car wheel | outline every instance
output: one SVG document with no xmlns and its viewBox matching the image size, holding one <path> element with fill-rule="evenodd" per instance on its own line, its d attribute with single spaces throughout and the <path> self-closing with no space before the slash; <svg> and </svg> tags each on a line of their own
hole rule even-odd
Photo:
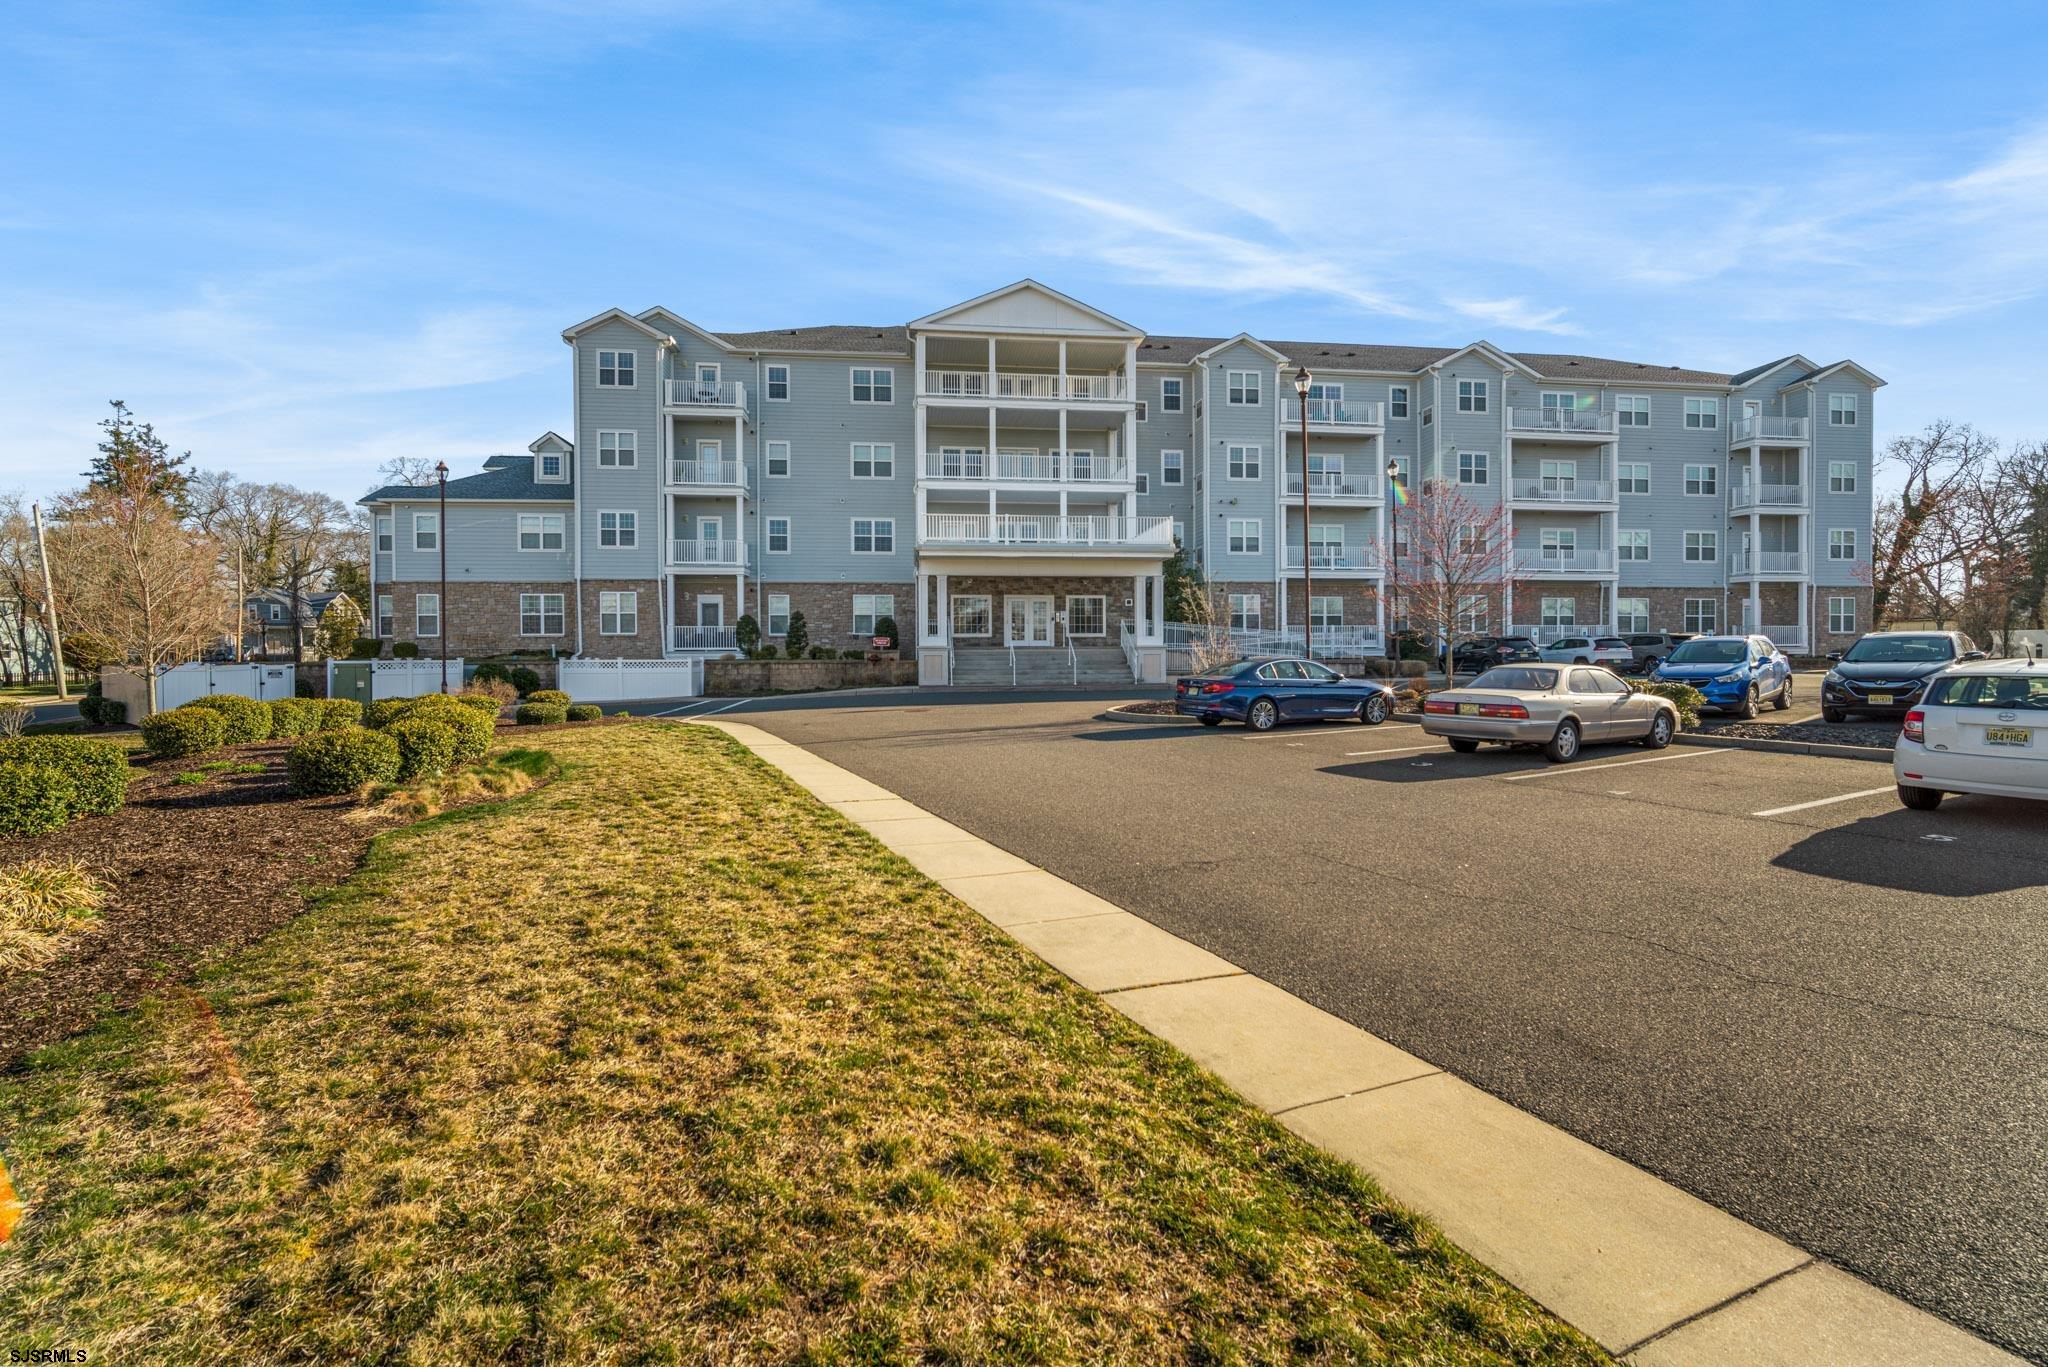
<svg viewBox="0 0 2048 1367">
<path fill-rule="evenodd" d="M 1479 747 L 1480 742 L 1474 739 L 1453 737 L 1448 739 L 1448 744 L 1453 751 L 1463 754 L 1475 753 Z"/>
<path fill-rule="evenodd" d="M 1938 808 L 1945 794 L 1940 790 L 1910 786 L 1901 784 L 1897 789 L 1899 798 L 1903 805 L 1910 809 L 1928 811 Z"/>
<path fill-rule="evenodd" d="M 1840 724 L 1848 720 L 1848 715 L 1844 710 L 1823 705 L 1822 718 L 1825 723 L 1832 724 Z"/>
<path fill-rule="evenodd" d="M 1202 716 L 1199 720 L 1204 727 L 1215 727 L 1221 725 L 1222 718 L 1217 716 Z"/>
<path fill-rule="evenodd" d="M 1247 713 L 1247 724 L 1251 729 L 1262 732 L 1269 731 L 1276 726 L 1278 719 L 1277 705 L 1269 698 L 1260 698 L 1253 702 Z"/>
<path fill-rule="evenodd" d="M 1793 679 L 1789 676 L 1773 703 L 1774 710 L 1781 711 L 1787 710 L 1791 707 L 1793 700 Z"/>
<path fill-rule="evenodd" d="M 1376 726 L 1385 723 L 1392 713 L 1392 703 L 1386 693 L 1376 693 L 1361 704 L 1358 716 L 1359 721 L 1365 725 Z"/>
<path fill-rule="evenodd" d="M 1545 756 L 1554 763 L 1568 762 L 1576 756 L 1580 748 L 1580 732 L 1578 722 L 1567 717 L 1559 725 L 1551 740 L 1544 748 Z"/>
<path fill-rule="evenodd" d="M 1661 661 L 1658 657 L 1652 656 L 1641 662 L 1640 671 L 1646 676 L 1655 671 Z"/>
<path fill-rule="evenodd" d="M 1660 709 L 1653 719 L 1650 729 L 1643 742 L 1646 747 L 1654 750 L 1668 747 L 1672 740 L 1674 725 L 1671 712 Z"/>
<path fill-rule="evenodd" d="M 1752 683 L 1748 688 L 1744 696 L 1743 702 L 1736 713 L 1740 720 L 1752 720 L 1758 716 L 1760 709 L 1760 696 L 1756 685 Z"/>
<path fill-rule="evenodd" d="M 1586 657 L 1581 656 L 1574 659 L 1573 663 L 1581 665 L 1590 663 L 1590 660 Z"/>
</svg>

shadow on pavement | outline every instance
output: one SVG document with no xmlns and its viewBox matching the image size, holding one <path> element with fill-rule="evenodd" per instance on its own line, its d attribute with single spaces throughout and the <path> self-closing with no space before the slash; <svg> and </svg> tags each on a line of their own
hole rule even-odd
<svg viewBox="0 0 2048 1367">
<path fill-rule="evenodd" d="M 1386 758 L 1325 767 L 1320 771 L 1334 776 L 1390 783 L 1415 783 L 1487 777 L 1551 767 L 1534 752 L 1504 752 L 1494 747 L 1471 755 L 1461 755 L 1447 749 L 1423 754 L 1392 755 Z"/>
<path fill-rule="evenodd" d="M 1951 797 L 1938 813 L 1919 813 L 1902 808 L 1811 834 L 1771 861 L 1775 866 L 1835 881 L 1941 897 L 1971 897 L 2048 886 L 2048 835 L 2044 835 L 2038 803 L 1983 797 Z"/>
</svg>

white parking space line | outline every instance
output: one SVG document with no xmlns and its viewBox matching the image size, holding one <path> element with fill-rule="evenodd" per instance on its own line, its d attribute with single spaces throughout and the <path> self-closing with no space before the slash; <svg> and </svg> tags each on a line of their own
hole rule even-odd
<svg viewBox="0 0 2048 1367">
<path fill-rule="evenodd" d="M 1712 757 L 1739 752 L 1732 749 L 1701 749 L 1631 760 L 1587 766 L 1564 765 L 1503 776 L 1501 781 L 1512 782 L 1554 775 L 1598 772 L 1604 770 L 1643 764 Z"/>
<path fill-rule="evenodd" d="M 1345 758 L 1408 753 L 1442 748 L 1440 743 L 1395 747 L 1344 753 Z"/>
<path fill-rule="evenodd" d="M 1883 786 L 1750 813 L 1754 817 L 1766 818 L 1879 795 L 1895 793 L 1895 784 Z"/>
<path fill-rule="evenodd" d="M 654 717 L 667 717 L 690 711 L 695 708 L 702 707 L 710 703 L 712 699 L 699 699 L 680 707 L 656 713 L 650 715 Z M 697 714 L 700 718 L 727 711 L 752 701 L 752 698 L 742 698 Z"/>
</svg>

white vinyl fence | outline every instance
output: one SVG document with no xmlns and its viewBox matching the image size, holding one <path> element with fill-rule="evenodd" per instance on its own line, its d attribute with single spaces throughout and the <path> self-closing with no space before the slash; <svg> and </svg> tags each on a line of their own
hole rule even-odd
<svg viewBox="0 0 2048 1367">
<path fill-rule="evenodd" d="M 294 668 L 288 664 L 193 664 L 175 666 L 161 672 L 156 679 L 157 704 L 158 710 L 169 710 L 210 694 L 235 694 L 263 701 L 293 697 L 295 688 Z M 142 707 L 130 708 L 130 717 L 141 718 Z"/>
<path fill-rule="evenodd" d="M 441 691 L 443 675 L 442 663 L 439 659 L 344 661 L 330 659 L 327 663 L 327 696 L 331 698 L 353 697 L 360 701 L 413 697 Z M 450 692 L 461 690 L 464 680 L 463 659 L 452 657 L 446 662 L 446 677 Z M 367 697 L 358 682 L 366 676 L 368 681 Z"/>
<path fill-rule="evenodd" d="M 577 658 L 558 661 L 559 688 L 578 702 L 624 702 L 696 697 L 703 691 L 703 661 L 693 658 L 657 659 L 595 659 Z"/>
</svg>

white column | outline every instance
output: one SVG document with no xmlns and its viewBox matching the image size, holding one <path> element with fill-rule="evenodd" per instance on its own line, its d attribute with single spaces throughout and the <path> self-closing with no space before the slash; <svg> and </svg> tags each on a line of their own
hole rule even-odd
<svg viewBox="0 0 2048 1367">
<path fill-rule="evenodd" d="M 950 575 L 942 572 L 937 577 L 937 596 L 936 613 L 939 626 L 938 637 L 941 644 L 950 645 L 952 628 L 949 583 Z"/>
<path fill-rule="evenodd" d="M 921 333 L 914 339 L 914 359 L 915 373 L 913 381 L 913 396 L 921 396 L 927 392 L 925 379 L 927 360 L 926 336 Z"/>
<path fill-rule="evenodd" d="M 914 455 L 916 463 L 914 473 L 915 478 L 922 480 L 928 475 L 929 425 L 929 411 L 920 399 L 916 404 L 914 422 Z"/>
<path fill-rule="evenodd" d="M 1068 396 L 1068 343 L 1063 337 L 1058 343 L 1058 360 L 1057 364 L 1058 378 L 1058 394 L 1063 402 Z"/>
<path fill-rule="evenodd" d="M 996 339 L 990 335 L 987 344 L 987 393 L 992 403 L 996 394 L 996 374 L 997 370 L 996 347 Z"/>
<path fill-rule="evenodd" d="M 1761 583 L 1760 576 L 1761 554 L 1760 514 L 1752 512 L 1749 518 L 1750 553 L 1749 610 L 1748 631 L 1759 631 L 1763 625 L 1761 610 Z M 1760 485 L 1752 483 L 1753 497 L 1760 489 Z"/>
<path fill-rule="evenodd" d="M 1069 468 L 1067 461 L 1067 453 L 1069 438 L 1068 413 L 1064 403 L 1058 412 L 1057 421 L 1057 435 L 1059 455 L 1058 463 L 1063 483 Z"/>
<path fill-rule="evenodd" d="M 1163 641 L 1164 630 L 1164 599 L 1165 579 L 1163 574 L 1153 575 L 1152 622 L 1151 643 L 1158 644 Z"/>
<path fill-rule="evenodd" d="M 1132 618 L 1134 641 L 1144 642 L 1147 638 L 1148 609 L 1145 596 L 1146 576 L 1136 574 L 1133 578 L 1133 595 Z"/>
<path fill-rule="evenodd" d="M 922 572 L 918 572 L 914 577 L 915 609 L 915 640 L 920 644 L 930 643 L 930 632 L 928 622 L 928 577 Z"/>
</svg>

